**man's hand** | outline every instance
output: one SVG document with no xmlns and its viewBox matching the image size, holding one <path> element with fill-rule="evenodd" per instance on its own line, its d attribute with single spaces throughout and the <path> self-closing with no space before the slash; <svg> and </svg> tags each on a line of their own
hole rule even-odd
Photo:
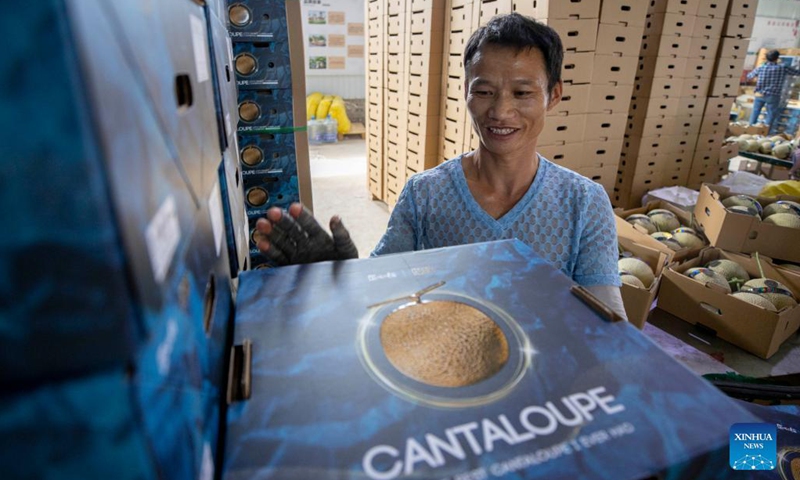
<svg viewBox="0 0 800 480">
<path fill-rule="evenodd" d="M 336 215 L 330 219 L 330 228 L 332 236 L 325 232 L 308 210 L 299 203 L 293 203 L 287 212 L 276 207 L 269 209 L 265 217 L 258 220 L 256 224 L 256 230 L 259 238 L 257 246 L 264 255 L 279 265 L 312 263 L 319 261 L 354 259 L 358 257 L 358 252 L 340 218 Z"/>
</svg>

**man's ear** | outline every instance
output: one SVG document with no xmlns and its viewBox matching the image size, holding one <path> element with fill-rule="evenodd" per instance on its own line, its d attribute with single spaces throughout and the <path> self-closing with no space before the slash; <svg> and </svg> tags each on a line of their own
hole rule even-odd
<svg viewBox="0 0 800 480">
<path fill-rule="evenodd" d="M 465 78 L 464 83 L 464 99 L 466 103 L 466 101 L 468 96 L 469 88 L 469 82 L 468 78 Z"/>
<path fill-rule="evenodd" d="M 554 87 L 550 95 L 549 101 L 547 107 L 547 111 L 551 111 L 560 101 L 562 97 L 563 89 L 563 81 L 559 80 L 557 84 Z"/>
</svg>

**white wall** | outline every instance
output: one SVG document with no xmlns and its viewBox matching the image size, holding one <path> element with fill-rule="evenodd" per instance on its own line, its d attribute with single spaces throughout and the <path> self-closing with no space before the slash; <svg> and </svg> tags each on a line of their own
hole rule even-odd
<svg viewBox="0 0 800 480">
<path fill-rule="evenodd" d="M 745 69 L 753 69 L 757 57 L 757 53 L 760 48 L 792 48 L 800 46 L 800 0 L 760 0 L 758 4 L 755 23 L 748 49 L 748 56 L 745 62 Z"/>
<path fill-rule="evenodd" d="M 366 75 L 336 76 L 332 77 L 306 76 L 306 89 L 307 95 L 314 92 L 317 92 L 334 95 L 339 95 L 343 98 L 350 99 L 364 99 L 366 94 Z"/>
<path fill-rule="evenodd" d="M 303 17 L 303 27 L 306 73 L 306 95 L 315 92 L 336 95 L 351 99 L 364 99 L 366 86 L 366 59 L 363 54 L 359 57 L 357 52 L 352 50 L 360 48 L 363 53 L 366 46 L 365 0 L 302 0 L 301 9 Z M 327 58 L 327 65 L 323 68 L 310 69 L 310 57 L 323 60 Z M 356 33 L 359 25 L 364 34 Z M 322 62 L 314 62 L 318 68 Z"/>
</svg>

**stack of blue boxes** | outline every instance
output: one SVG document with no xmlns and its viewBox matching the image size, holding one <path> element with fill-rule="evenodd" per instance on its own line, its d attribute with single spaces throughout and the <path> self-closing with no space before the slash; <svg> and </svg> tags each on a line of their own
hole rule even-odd
<svg viewBox="0 0 800 480">
<path fill-rule="evenodd" d="M 304 113 L 304 92 L 302 38 L 299 22 L 299 3 L 282 0 L 229 0 L 227 14 L 229 34 L 233 42 L 233 71 L 238 89 L 237 126 L 240 163 L 244 179 L 244 202 L 249 221 L 251 268 L 265 268 L 273 265 L 256 249 L 257 237 L 254 223 L 272 207 L 288 208 L 291 203 L 301 201 L 300 188 L 303 173 L 297 158 L 304 158 L 300 152 L 307 147 L 304 116 L 295 113 L 300 106 Z M 307 196 L 302 199 L 310 208 L 310 192 L 303 192 Z"/>
<path fill-rule="evenodd" d="M 6 230 L 0 238 L 0 458 L 5 478 L 212 478 L 217 460 L 232 323 L 232 280 L 247 262 L 247 233 L 235 130 L 236 91 L 231 66 L 232 55 L 223 17 L 228 12 L 223 0 L 200 2 L 193 0 L 41 0 L 0 6 L 0 33 L 3 37 L 0 116 L 5 158 L 0 165 L 4 206 L 0 218 Z"/>
</svg>

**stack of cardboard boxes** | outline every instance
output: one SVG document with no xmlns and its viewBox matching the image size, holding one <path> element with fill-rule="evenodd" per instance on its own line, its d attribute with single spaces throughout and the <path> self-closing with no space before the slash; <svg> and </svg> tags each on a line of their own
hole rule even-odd
<svg viewBox="0 0 800 480">
<path fill-rule="evenodd" d="M 560 35 L 564 44 L 565 56 L 563 70 L 564 90 L 562 102 L 551 111 L 543 133 L 539 138 L 540 154 L 597 182 L 610 194 L 613 190 L 634 79 L 639 45 L 644 25 L 646 8 L 644 4 L 624 0 L 588 1 L 579 2 L 519 2 L 515 7 L 518 12 L 531 15 L 552 26 Z"/>
<path fill-rule="evenodd" d="M 392 0 L 388 2 L 371 1 L 367 3 L 368 37 L 367 131 L 369 148 L 368 161 L 368 184 L 374 198 L 384 200 L 390 207 L 395 204 L 403 186 L 410 176 L 438 164 L 439 132 L 439 106 L 445 9 L 443 3 L 430 0 Z"/>
<path fill-rule="evenodd" d="M 705 109 L 688 182 L 689 188 L 698 189 L 702 183 L 717 183 L 727 170 L 729 160 L 738 154 L 738 147 L 724 144 L 731 106 L 738 92 L 741 75 L 754 21 L 757 2 L 734 0 L 725 6 L 726 2 L 717 2 L 717 10 L 712 9 L 710 4 L 702 3 L 698 15 L 698 20 L 706 19 L 706 27 L 719 25 L 721 36 L 716 53 L 711 52 L 709 58 L 715 62 Z M 708 17 L 699 17 L 706 13 Z M 693 55 L 701 54 L 693 51 Z"/>
<path fill-rule="evenodd" d="M 755 11 L 755 3 L 735 1 L 728 10 L 728 1 L 692 0 L 653 0 L 649 3 L 645 33 L 642 39 L 638 71 L 620 163 L 618 182 L 611 200 L 615 205 L 627 208 L 639 204 L 646 191 L 665 186 L 697 184 L 704 181 L 715 180 L 724 170 L 726 161 L 733 152 L 729 149 L 722 151 L 728 114 L 737 89 L 746 44 L 739 39 L 719 36 L 727 34 L 750 35 L 740 27 L 726 26 L 725 19 L 729 12 L 737 20 L 728 23 L 739 26 L 747 22 L 752 26 L 752 17 L 737 15 L 737 11 Z"/>
</svg>

